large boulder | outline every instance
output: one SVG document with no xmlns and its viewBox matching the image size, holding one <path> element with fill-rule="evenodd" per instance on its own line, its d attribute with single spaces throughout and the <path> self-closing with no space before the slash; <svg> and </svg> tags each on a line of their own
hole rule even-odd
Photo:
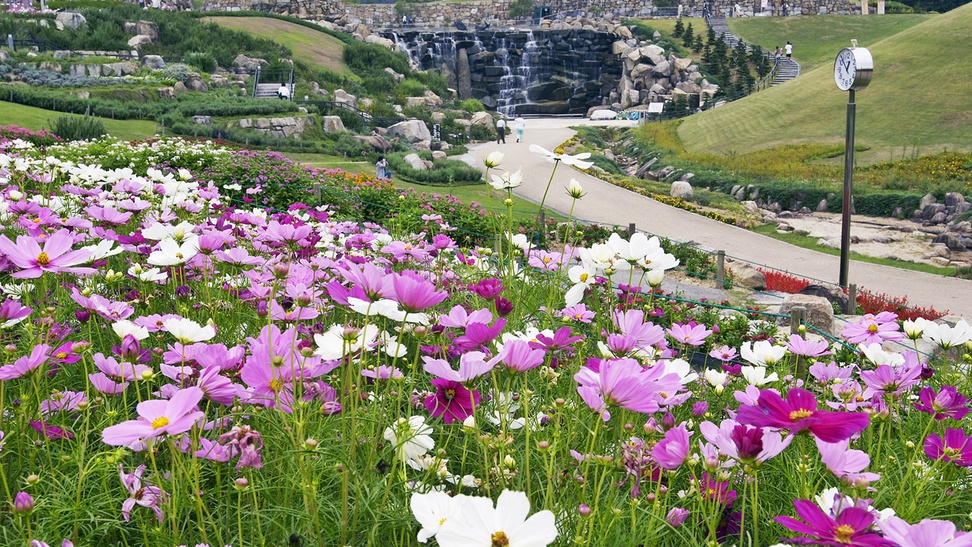
<svg viewBox="0 0 972 547">
<path fill-rule="evenodd" d="M 760 291 L 765 290 L 767 287 L 765 275 L 754 267 L 746 265 L 732 268 L 733 275 L 735 284 L 755 290 Z"/>
<path fill-rule="evenodd" d="M 104 74 L 110 76 L 117 76 L 121 77 L 130 75 L 136 71 L 138 67 L 134 62 L 126 61 L 122 62 L 105 64 L 103 68 Z"/>
<path fill-rule="evenodd" d="M 331 132 L 346 131 L 346 129 L 341 118 L 338 116 L 329 115 L 327 116 L 322 116 L 322 123 L 324 131 L 331 133 Z"/>
<path fill-rule="evenodd" d="M 691 185 L 688 181 L 680 180 L 672 183 L 670 191 L 670 196 L 674 198 L 686 199 L 691 197 L 695 194 Z"/>
<path fill-rule="evenodd" d="M 185 83 L 186 87 L 191 90 L 199 92 L 207 92 L 208 88 L 202 78 L 198 73 L 190 73 L 187 77 Z"/>
<path fill-rule="evenodd" d="M 167 99 L 175 99 L 176 95 L 174 87 L 170 86 L 168 87 L 163 87 L 158 89 L 159 94 L 160 98 Z"/>
<path fill-rule="evenodd" d="M 407 120 L 393 125 L 388 128 L 388 135 L 399 136 L 410 142 L 414 143 L 431 140 L 431 133 L 425 123 L 420 120 Z"/>
<path fill-rule="evenodd" d="M 834 313 L 832 304 L 827 298 L 816 296 L 793 294 L 785 298 L 780 309 L 780 313 L 787 317 L 781 318 L 780 322 L 785 325 L 789 324 L 789 314 L 794 307 L 803 307 L 806 311 L 805 319 L 806 323 L 818 329 L 823 333 L 830 335 L 836 335 L 834 324 Z"/>
<path fill-rule="evenodd" d="M 248 71 L 255 71 L 258 67 L 269 64 L 265 59 L 248 57 L 240 53 L 234 60 L 233 63 L 236 66 Z"/>
<path fill-rule="evenodd" d="M 159 43 L 160 41 L 159 28 L 157 23 L 151 21 L 141 20 L 136 23 L 136 35 L 142 35 L 147 36 L 151 39 L 152 43 Z"/>
<path fill-rule="evenodd" d="M 155 55 L 146 55 L 141 58 L 140 62 L 141 66 L 149 68 L 153 70 L 161 70 L 165 68 L 165 62 L 161 56 Z"/>
<path fill-rule="evenodd" d="M 838 287 L 815 284 L 811 284 L 798 292 L 797 294 L 826 298 L 832 305 L 836 304 L 840 310 L 846 310 L 848 302 L 847 295 Z"/>
<path fill-rule="evenodd" d="M 476 112 L 472 114 L 470 122 L 471 125 L 483 126 L 490 127 L 494 124 L 491 115 L 487 112 Z"/>
<path fill-rule="evenodd" d="M 373 135 L 371 136 L 356 136 L 355 138 L 361 142 L 370 146 L 380 152 L 389 152 L 392 148 L 391 143 L 386 139 L 378 135 Z"/>
<path fill-rule="evenodd" d="M 61 12 L 56 15 L 56 21 L 62 24 L 66 28 L 73 30 L 76 30 L 81 27 L 88 25 L 85 17 L 79 13 L 71 12 Z"/>
<path fill-rule="evenodd" d="M 412 168 L 416 170 L 427 170 L 428 168 L 425 161 L 419 155 L 415 153 L 411 153 L 403 157 L 403 161 L 409 165 Z"/>
<path fill-rule="evenodd" d="M 348 93 L 342 89 L 337 89 L 334 93 L 334 102 L 336 103 L 343 104 L 351 108 L 357 109 L 358 103 L 357 99 L 355 96 Z"/>
<path fill-rule="evenodd" d="M 390 49 L 394 49 L 394 43 L 392 40 L 380 36 L 375 34 L 371 34 L 364 38 L 365 43 L 373 44 L 377 44 L 385 47 Z"/>
<path fill-rule="evenodd" d="M 152 44 L 152 38 L 146 35 L 136 35 L 127 41 L 127 45 L 134 49 L 138 49 L 144 45 Z"/>
</svg>

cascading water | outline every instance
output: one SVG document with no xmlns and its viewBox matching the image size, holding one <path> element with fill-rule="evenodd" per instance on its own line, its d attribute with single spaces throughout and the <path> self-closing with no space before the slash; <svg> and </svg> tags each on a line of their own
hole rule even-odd
<svg viewBox="0 0 972 547">
<path fill-rule="evenodd" d="M 462 99 L 473 98 L 507 116 L 520 114 L 585 113 L 589 108 L 603 104 L 603 95 L 613 89 L 621 74 L 621 60 L 611 52 L 611 46 L 617 36 L 585 30 L 512 30 L 493 30 L 435 32 L 403 31 L 384 33 L 422 70 L 434 70 L 443 75 Z"/>
</svg>

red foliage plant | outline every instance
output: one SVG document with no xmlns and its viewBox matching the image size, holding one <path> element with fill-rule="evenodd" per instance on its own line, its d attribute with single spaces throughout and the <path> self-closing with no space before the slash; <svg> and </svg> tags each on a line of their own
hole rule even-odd
<svg viewBox="0 0 972 547">
<path fill-rule="evenodd" d="M 931 307 L 923 308 L 909 305 L 907 297 L 892 297 L 882 293 L 870 293 L 861 288 L 857 295 L 858 312 L 875 314 L 884 311 L 894 312 L 900 320 L 913 320 L 920 317 L 930 320 L 934 320 L 943 317 L 948 312 L 940 312 Z M 765 275 L 767 290 L 776 291 L 792 294 L 797 293 L 813 283 L 809 280 L 791 275 L 787 273 L 774 270 L 757 269 Z"/>
</svg>

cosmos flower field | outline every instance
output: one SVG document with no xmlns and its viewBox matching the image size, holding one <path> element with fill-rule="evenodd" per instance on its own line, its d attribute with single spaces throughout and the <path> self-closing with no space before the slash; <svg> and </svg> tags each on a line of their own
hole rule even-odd
<svg viewBox="0 0 972 547">
<path fill-rule="evenodd" d="M 407 546 L 700 545 L 972 546 L 972 439 L 969 435 L 969 324 L 898 320 L 892 312 L 865 316 L 848 323 L 837 340 L 779 327 L 753 314 L 685 302 L 653 289 L 678 262 L 654 237 L 615 235 L 589 246 L 530 238 L 513 228 L 512 216 L 492 218 L 460 204 L 386 189 L 392 209 L 369 208 L 380 192 L 359 176 L 279 167 L 259 154 L 177 139 L 35 145 L 24 138 L 0 142 L 0 497 L 0 543 L 7 545 Z M 490 156 L 486 178 L 509 199 L 522 177 L 503 170 L 501 155 Z M 501 247 L 478 247 L 468 232 L 491 229 Z M 583 159 L 541 150 L 556 165 Z M 576 181 L 563 190 L 576 200 L 586 196 Z M 313 188 L 291 177 L 313 176 Z"/>
</svg>

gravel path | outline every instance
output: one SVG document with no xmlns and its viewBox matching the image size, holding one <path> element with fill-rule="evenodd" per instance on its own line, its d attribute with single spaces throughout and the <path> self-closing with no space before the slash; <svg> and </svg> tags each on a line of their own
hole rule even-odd
<svg viewBox="0 0 972 547">
<path fill-rule="evenodd" d="M 639 230 L 685 242 L 693 242 L 706 249 L 726 251 L 728 257 L 765 265 L 801 276 L 837 284 L 839 273 L 839 257 L 808 250 L 657 202 L 560 164 L 550 187 L 545 207 L 566 215 L 572 203 L 565 190 L 571 178 L 578 179 L 587 194 L 574 208 L 574 218 L 593 223 L 626 226 L 633 221 Z M 868 263 L 851 261 L 848 281 L 870 291 L 899 297 L 906 296 L 911 305 L 929 307 L 972 318 L 972 281 L 928 274 Z M 481 168 L 486 155 L 497 150 L 505 153 L 501 169 L 522 170 L 524 182 L 514 194 L 535 203 L 540 202 L 554 166 L 539 155 L 528 151 L 529 145 L 534 143 L 551 151 L 574 134 L 570 127 L 593 124 L 630 125 L 630 122 L 595 122 L 577 119 L 527 119 L 524 143 L 508 137 L 506 144 L 486 143 L 470 146 L 470 156 Z"/>
</svg>

